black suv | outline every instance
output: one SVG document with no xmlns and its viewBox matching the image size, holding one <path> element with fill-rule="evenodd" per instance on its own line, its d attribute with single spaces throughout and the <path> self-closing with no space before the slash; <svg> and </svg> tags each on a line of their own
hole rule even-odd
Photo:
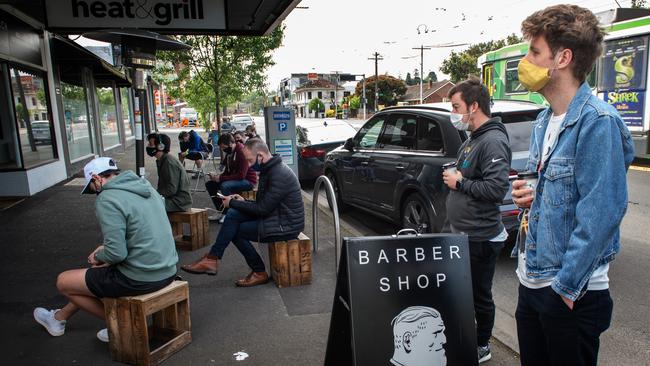
<svg viewBox="0 0 650 366">
<path fill-rule="evenodd" d="M 465 132 L 458 132 L 449 121 L 450 103 L 435 103 L 422 105 L 386 108 L 369 119 L 353 138 L 348 139 L 344 145 L 327 154 L 324 170 L 325 175 L 332 181 L 340 208 L 344 209 L 348 206 L 353 206 L 405 228 L 411 228 L 424 232 L 441 232 L 446 216 L 446 197 L 449 191 L 442 181 L 442 165 L 456 160 L 459 147 L 468 136 Z M 534 121 L 543 106 L 527 102 L 509 101 L 495 101 L 492 107 L 492 116 L 500 116 L 508 131 L 513 157 L 509 179 L 516 178 L 517 171 L 524 168 L 528 155 L 529 138 Z M 501 207 L 504 225 L 509 232 L 516 231 L 518 210 L 513 205 L 509 191 Z"/>
</svg>

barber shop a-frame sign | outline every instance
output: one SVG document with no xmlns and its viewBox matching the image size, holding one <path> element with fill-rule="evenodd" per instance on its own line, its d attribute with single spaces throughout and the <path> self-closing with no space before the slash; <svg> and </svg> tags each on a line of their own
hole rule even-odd
<svg viewBox="0 0 650 366">
<path fill-rule="evenodd" d="M 476 338 L 467 236 L 451 234 L 427 234 L 399 236 L 345 238 L 339 267 L 325 362 L 325 366 L 378 366 L 412 366 L 477 365 Z"/>
</svg>

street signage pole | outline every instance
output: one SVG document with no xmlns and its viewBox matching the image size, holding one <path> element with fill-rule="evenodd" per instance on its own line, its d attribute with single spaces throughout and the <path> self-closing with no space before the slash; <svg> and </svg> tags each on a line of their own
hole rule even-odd
<svg viewBox="0 0 650 366">
<path fill-rule="evenodd" d="M 296 141 L 296 130 L 295 117 L 293 109 L 276 106 L 265 107 L 264 112 L 265 122 L 266 142 L 272 155 L 276 154 L 280 156 L 285 164 L 290 167 L 296 176 L 298 176 L 298 163 Z"/>
</svg>

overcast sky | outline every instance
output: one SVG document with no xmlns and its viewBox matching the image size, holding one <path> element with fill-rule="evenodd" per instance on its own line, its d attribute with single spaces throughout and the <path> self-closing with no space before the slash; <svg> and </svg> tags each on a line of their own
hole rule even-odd
<svg viewBox="0 0 650 366">
<path fill-rule="evenodd" d="M 509 0 L 455 1 L 407 0 L 397 1 L 360 0 L 303 0 L 299 5 L 309 9 L 294 9 L 284 22 L 286 27 L 283 45 L 274 52 L 275 65 L 267 71 L 269 89 L 276 89 L 281 79 L 288 77 L 292 73 L 316 72 L 327 73 L 334 71 L 370 75 L 374 75 L 374 60 L 367 60 L 377 51 L 384 57 L 379 63 L 378 70 L 379 74 L 387 73 L 393 76 L 405 78 L 407 72 L 413 72 L 420 64 L 420 51 L 411 49 L 415 47 L 450 44 L 475 43 L 504 38 L 509 34 L 520 34 L 520 23 L 533 12 L 553 4 L 568 3 L 586 7 L 595 12 L 603 11 L 617 7 L 616 1 L 600 0 L 556 1 L 550 0 Z M 439 80 L 445 77 L 438 69 L 452 50 L 460 51 L 468 46 L 459 46 L 454 48 L 434 48 L 424 52 L 424 64 L 425 76 L 430 69 L 437 73 Z M 629 6 L 632 0 L 618 0 L 622 7 Z"/>
</svg>

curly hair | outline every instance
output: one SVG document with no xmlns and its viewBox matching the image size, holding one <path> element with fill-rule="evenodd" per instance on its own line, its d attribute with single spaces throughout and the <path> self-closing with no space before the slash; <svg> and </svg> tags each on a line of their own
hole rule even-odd
<svg viewBox="0 0 650 366">
<path fill-rule="evenodd" d="M 545 39 L 554 55 L 562 49 L 570 49 L 573 54 L 571 69 L 575 78 L 582 82 L 586 80 L 587 76 L 592 70 L 597 59 L 602 54 L 605 31 L 599 26 L 599 22 L 595 15 L 589 10 L 575 5 L 555 5 L 535 12 L 524 20 L 521 27 L 524 37 L 529 40 L 540 36 Z"/>
</svg>

